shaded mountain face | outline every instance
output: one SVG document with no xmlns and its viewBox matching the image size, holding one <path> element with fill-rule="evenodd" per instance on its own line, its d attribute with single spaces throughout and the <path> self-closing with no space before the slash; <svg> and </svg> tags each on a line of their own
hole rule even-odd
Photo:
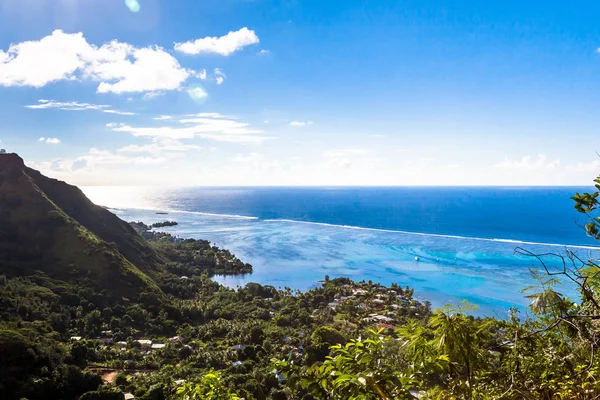
<svg viewBox="0 0 600 400">
<path fill-rule="evenodd" d="M 42 272 L 50 278 L 83 285 L 114 300 L 125 298 L 138 298 L 142 293 L 161 296 L 161 292 L 150 276 L 163 262 L 161 257 L 126 223 L 104 208 L 94 205 L 78 188 L 44 176 L 39 172 L 25 166 L 23 161 L 17 154 L 0 154 L 0 273 L 11 276 L 34 275 Z"/>
</svg>

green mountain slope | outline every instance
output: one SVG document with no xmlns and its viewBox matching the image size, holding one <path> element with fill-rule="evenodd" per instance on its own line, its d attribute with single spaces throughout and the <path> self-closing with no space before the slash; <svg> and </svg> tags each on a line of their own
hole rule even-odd
<svg viewBox="0 0 600 400">
<path fill-rule="evenodd" d="M 23 161 L 17 154 L 2 154 L 0 158 L 0 272 L 9 276 L 35 275 L 41 272 L 51 278 L 84 285 L 92 290 L 105 296 L 109 299 L 138 298 L 142 292 L 162 296 L 160 289 L 148 275 L 160 266 L 162 259 L 130 226 L 108 211 L 91 203 L 79 189 L 63 182 L 47 178 L 36 171 L 25 166 Z"/>
</svg>

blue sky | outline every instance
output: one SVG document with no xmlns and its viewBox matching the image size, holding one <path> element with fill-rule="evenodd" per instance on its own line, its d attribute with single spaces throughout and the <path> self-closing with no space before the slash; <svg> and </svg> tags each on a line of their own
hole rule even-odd
<svg viewBox="0 0 600 400">
<path fill-rule="evenodd" d="M 600 111 L 600 26 L 597 22 L 600 2 L 583 1 L 574 7 L 564 2 L 388 1 L 174 0 L 4 0 L 0 6 L 0 146 L 19 153 L 30 165 L 51 176 L 79 185 L 587 185 L 600 171 Z"/>
</svg>

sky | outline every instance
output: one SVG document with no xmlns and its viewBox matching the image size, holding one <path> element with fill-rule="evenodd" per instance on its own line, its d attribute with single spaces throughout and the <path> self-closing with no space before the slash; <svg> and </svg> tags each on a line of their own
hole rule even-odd
<svg viewBox="0 0 600 400">
<path fill-rule="evenodd" d="M 0 4 L 0 147 L 23 156 L 27 164 L 47 175 L 78 185 L 193 186 L 285 185 L 589 185 L 600 172 L 600 26 L 600 2 L 528 1 L 366 1 L 344 0 L 4 0 Z"/>
</svg>

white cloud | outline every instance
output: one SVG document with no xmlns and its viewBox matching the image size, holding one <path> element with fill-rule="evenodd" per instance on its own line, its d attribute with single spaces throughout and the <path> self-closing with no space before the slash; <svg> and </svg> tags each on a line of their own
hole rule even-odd
<svg viewBox="0 0 600 400">
<path fill-rule="evenodd" d="M 245 123 L 233 118 L 227 117 L 217 113 L 201 113 L 188 118 L 179 120 L 180 127 L 167 126 L 151 127 L 136 127 L 125 124 L 115 125 L 108 126 L 114 131 L 129 133 L 134 136 L 177 140 L 199 138 L 216 141 L 236 143 L 252 143 L 257 144 L 271 138 L 263 135 L 264 131 L 250 127 L 249 124 Z"/>
<path fill-rule="evenodd" d="M 244 154 L 239 153 L 234 157 L 230 159 L 230 160 L 234 162 L 241 163 L 255 162 L 263 159 L 263 155 L 259 153 L 253 152 L 254 153 Z"/>
<path fill-rule="evenodd" d="M 158 46 L 143 48 L 135 48 L 128 45 L 128 54 L 117 60 L 112 59 L 114 53 L 119 53 L 119 42 L 114 42 L 109 45 L 111 54 L 108 62 L 101 61 L 93 65 L 91 69 L 93 74 L 104 80 L 98 87 L 98 92 L 103 93 L 111 92 L 119 94 L 129 92 L 144 92 L 162 90 L 176 90 L 191 76 L 191 72 L 181 67 L 175 58 Z M 126 59 L 128 55 L 135 60 Z M 116 47 L 116 50 L 111 47 Z"/>
<path fill-rule="evenodd" d="M 165 93 L 162 91 L 151 91 L 153 92 L 148 92 L 143 95 L 142 99 L 145 100 L 149 100 L 153 99 L 157 97 L 163 96 Z"/>
<path fill-rule="evenodd" d="M 313 123 L 312 121 L 293 121 L 289 123 L 290 126 L 299 127 L 310 125 L 314 124 Z"/>
<path fill-rule="evenodd" d="M 105 113 L 107 113 L 121 115 L 128 115 L 126 116 L 136 115 L 136 113 L 132 112 L 127 112 L 115 110 L 109 109 L 105 110 L 102 111 Z"/>
<path fill-rule="evenodd" d="M 91 170 L 98 166 L 107 165 L 154 165 L 166 163 L 167 159 L 163 157 L 153 157 L 129 156 L 121 154 L 117 154 L 110 151 L 91 148 L 85 155 L 71 160 L 58 159 L 50 161 L 38 163 L 32 163 L 32 167 L 38 169 L 43 170 L 63 172 L 71 172 L 83 169 Z"/>
<path fill-rule="evenodd" d="M 227 56 L 241 49 L 246 46 L 259 43 L 259 39 L 253 30 L 252 31 L 245 27 L 237 31 L 231 31 L 226 35 L 219 37 L 207 37 L 182 43 L 175 43 L 175 50 L 183 53 L 190 54 L 212 53 Z"/>
<path fill-rule="evenodd" d="M 108 105 L 100 105 L 87 103 L 73 102 L 62 102 L 51 100 L 42 99 L 38 100 L 38 104 L 31 105 L 27 105 L 24 107 L 31 109 L 50 109 L 52 108 L 69 111 L 74 111 L 97 110 L 106 113 L 116 114 L 121 115 L 137 115 L 132 112 L 127 112 L 110 109 Z"/>
<path fill-rule="evenodd" d="M 216 141 L 233 143 L 248 144 L 260 144 L 266 140 L 272 139 L 272 137 L 265 136 L 251 135 L 224 134 L 223 134 L 198 134 L 197 136 L 204 139 Z"/>
<path fill-rule="evenodd" d="M 218 113 L 210 112 L 207 112 L 203 113 L 191 114 L 187 114 L 184 116 L 189 117 L 207 118 L 224 119 L 230 119 L 235 120 L 236 118 Z"/>
<path fill-rule="evenodd" d="M 266 55 L 270 53 L 270 51 L 265 49 L 262 49 L 256 54 L 261 55 Z"/>
<path fill-rule="evenodd" d="M 571 171 L 580 172 L 600 173 L 600 161 L 596 160 L 597 161 L 587 162 L 588 163 L 579 162 L 575 164 L 569 165 L 568 164 L 566 168 Z"/>
<path fill-rule="evenodd" d="M 157 120 L 168 120 L 172 119 L 172 116 L 166 115 L 161 115 L 152 119 Z"/>
<path fill-rule="evenodd" d="M 323 153 L 323 156 L 332 158 L 333 157 L 345 157 L 350 156 L 363 155 L 369 153 L 369 150 L 365 149 L 357 148 L 348 148 L 344 149 L 335 149 L 329 150 Z"/>
<path fill-rule="evenodd" d="M 217 85 L 221 85 L 226 77 L 226 76 L 222 70 L 218 68 L 214 68 L 214 73 L 216 77 L 216 81 Z"/>
<path fill-rule="evenodd" d="M 87 103 L 73 102 L 60 102 L 52 100 L 40 99 L 42 100 L 38 100 L 38 104 L 30 105 L 26 105 L 25 108 L 36 109 L 42 109 L 57 108 L 63 110 L 73 111 L 88 110 L 100 110 L 105 109 L 111 107 L 108 105 L 100 105 Z"/>
<path fill-rule="evenodd" d="M 171 152 L 183 152 L 193 150 L 198 151 L 202 149 L 202 147 L 195 145 L 181 143 L 181 141 L 167 138 L 156 137 L 152 139 L 152 143 L 143 145 L 129 145 L 116 150 L 120 153 L 147 153 L 155 155 L 160 155 Z"/>
<path fill-rule="evenodd" d="M 61 142 L 61 140 L 57 138 L 49 138 L 41 137 L 37 140 L 40 142 L 44 142 L 48 144 L 60 144 Z"/>
<path fill-rule="evenodd" d="M 543 170 L 552 170 L 556 169 L 560 166 L 560 162 L 558 159 L 554 160 L 548 160 L 546 156 L 540 153 L 535 160 L 530 156 L 525 156 L 518 160 L 513 160 L 507 157 L 503 161 L 496 164 L 493 166 L 496 168 L 508 170 L 524 170 L 528 171 Z"/>
<path fill-rule="evenodd" d="M 207 78 L 207 73 L 206 69 L 203 69 L 197 73 L 196 77 L 202 80 L 206 80 Z"/>
<path fill-rule="evenodd" d="M 60 30 L 56 30 L 51 34 L 37 41 L 28 41 L 10 45 L 7 52 L 0 51 L 0 86 L 26 86 L 41 87 L 56 81 L 86 79 L 100 82 L 97 91 L 101 93 L 116 93 L 143 92 L 178 89 L 193 73 L 181 67 L 176 59 L 159 46 L 138 48 L 126 43 L 122 43 L 115 40 L 99 47 L 86 41 L 82 33 L 67 34 Z"/>
</svg>

